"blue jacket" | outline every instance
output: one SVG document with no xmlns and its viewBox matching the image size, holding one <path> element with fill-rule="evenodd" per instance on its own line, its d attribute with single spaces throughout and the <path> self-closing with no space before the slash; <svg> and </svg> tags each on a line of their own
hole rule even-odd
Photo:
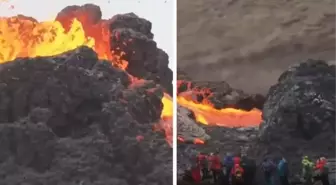
<svg viewBox="0 0 336 185">
<path fill-rule="evenodd" d="M 277 167 L 278 175 L 282 177 L 285 176 L 289 175 L 288 174 L 288 163 L 284 160 L 280 160 L 280 162 L 279 162 Z"/>
<path fill-rule="evenodd" d="M 272 173 L 275 171 L 277 166 L 276 165 L 273 161 L 273 160 L 268 159 L 268 160 L 263 161 L 261 165 L 262 168 L 264 172 L 271 174 Z"/>
<path fill-rule="evenodd" d="M 233 157 L 231 156 L 227 156 L 225 157 L 223 162 L 225 166 L 229 167 L 233 167 L 234 161 L 233 162 Z"/>
</svg>

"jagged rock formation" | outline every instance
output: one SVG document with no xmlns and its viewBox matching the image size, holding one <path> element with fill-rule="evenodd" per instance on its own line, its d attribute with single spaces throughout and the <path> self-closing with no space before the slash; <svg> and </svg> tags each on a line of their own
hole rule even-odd
<svg viewBox="0 0 336 185">
<path fill-rule="evenodd" d="M 0 184 L 12 185 L 17 184 L 58 184 L 71 185 L 75 184 L 88 185 L 104 185 L 109 184 L 128 185 L 141 184 L 152 185 L 157 184 L 168 185 L 172 184 L 172 156 L 171 151 L 162 133 L 156 133 L 152 131 L 152 123 L 158 121 L 163 107 L 161 100 L 163 94 L 162 89 L 153 82 L 149 81 L 135 86 L 129 86 L 131 82 L 127 74 L 123 71 L 113 67 L 109 61 L 99 61 L 95 52 L 87 47 L 82 47 L 57 56 L 50 57 L 22 58 L 0 65 L 0 80 Z M 137 140 L 137 136 L 143 136 L 142 142 Z"/>
<path fill-rule="evenodd" d="M 260 127 L 260 138 L 262 142 L 263 152 L 258 155 L 267 155 L 267 154 L 288 156 L 291 161 L 293 171 L 298 172 L 300 157 L 303 155 L 308 155 L 315 158 L 321 155 L 331 158 L 335 158 L 335 65 L 329 65 L 323 61 L 315 60 L 307 60 L 309 61 L 292 66 L 279 77 L 278 83 L 271 87 L 266 99 L 263 110 L 263 122 Z"/>
<path fill-rule="evenodd" d="M 294 136 L 309 140 L 322 133 L 326 133 L 326 131 L 333 133 L 335 132 L 335 66 L 326 64 L 324 61 L 312 60 L 308 60 L 307 62 L 292 66 L 279 77 L 278 83 L 271 87 L 267 96 L 263 111 L 263 118 L 264 122 L 261 126 L 262 137 L 267 140 L 275 139 L 276 135 L 270 134 L 275 127 L 290 129 Z"/>
<path fill-rule="evenodd" d="M 168 55 L 162 50 L 157 47 L 156 43 L 153 39 L 154 35 L 151 31 L 153 25 L 147 20 L 139 17 L 133 13 L 121 14 L 116 15 L 108 20 L 101 20 L 102 13 L 98 6 L 91 4 L 86 4 L 82 6 L 69 6 L 65 8 L 57 15 L 56 20 L 60 21 L 66 29 L 68 28 L 73 18 L 77 18 L 81 22 L 82 22 L 87 34 L 97 34 L 95 33 L 90 33 L 90 29 L 85 27 L 86 26 L 91 27 L 97 24 L 107 24 L 110 35 L 110 50 L 114 51 L 118 54 L 123 53 L 122 58 L 128 61 L 127 72 L 134 76 L 139 78 L 153 81 L 165 88 L 166 92 L 172 95 L 172 70 L 168 67 L 169 59 Z"/>
</svg>

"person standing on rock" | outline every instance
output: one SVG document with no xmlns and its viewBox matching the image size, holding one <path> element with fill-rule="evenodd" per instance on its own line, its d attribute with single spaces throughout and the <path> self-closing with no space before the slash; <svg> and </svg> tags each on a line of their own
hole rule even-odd
<svg viewBox="0 0 336 185">
<path fill-rule="evenodd" d="M 301 163 L 302 165 L 302 176 L 303 180 L 306 185 L 310 185 L 313 184 L 313 173 L 314 163 L 310 161 L 311 160 L 307 157 L 309 156 L 304 156 L 302 159 Z"/>
<path fill-rule="evenodd" d="M 278 164 L 277 169 L 278 174 L 280 182 L 281 185 L 289 185 L 288 176 L 289 171 L 288 168 L 288 164 L 285 158 L 283 157 Z"/>
<path fill-rule="evenodd" d="M 218 182 L 221 171 L 221 162 L 219 157 L 219 153 L 217 152 L 215 153 L 211 153 L 209 157 L 210 168 L 212 172 L 214 183 L 217 184 Z"/>
<path fill-rule="evenodd" d="M 263 170 L 266 183 L 266 185 L 274 185 L 274 173 L 276 168 L 276 164 L 274 163 L 272 159 L 266 157 L 263 161 L 261 165 L 262 169 Z"/>
</svg>

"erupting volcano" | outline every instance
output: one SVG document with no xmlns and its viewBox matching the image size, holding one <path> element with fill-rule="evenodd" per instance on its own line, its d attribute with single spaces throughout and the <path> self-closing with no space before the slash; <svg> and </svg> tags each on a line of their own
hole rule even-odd
<svg viewBox="0 0 336 185">
<path fill-rule="evenodd" d="M 39 22 L 33 18 L 22 15 L 0 18 L 0 157 L 0 174 L 4 175 L 0 180 L 0 184 L 88 184 L 92 185 L 107 184 L 157 184 L 168 185 L 172 184 L 172 152 L 171 148 L 172 136 L 172 72 L 168 67 L 168 55 L 156 45 L 151 31 L 152 23 L 132 13 L 118 14 L 107 20 L 101 19 L 102 14 L 98 6 L 90 4 L 80 6 L 69 6 L 60 11 L 54 21 Z"/>
</svg>

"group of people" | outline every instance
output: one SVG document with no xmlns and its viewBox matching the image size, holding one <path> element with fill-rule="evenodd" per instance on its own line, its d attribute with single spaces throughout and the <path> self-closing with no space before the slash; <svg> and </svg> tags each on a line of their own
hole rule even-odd
<svg viewBox="0 0 336 185">
<path fill-rule="evenodd" d="M 240 156 L 234 156 L 229 154 L 222 160 L 220 159 L 218 151 L 217 153 L 212 153 L 208 155 L 203 153 L 199 153 L 196 157 L 195 167 L 192 170 L 192 177 L 194 182 L 200 182 L 210 178 L 214 179 L 213 180 L 214 184 L 227 185 L 243 185 L 245 184 L 252 185 L 251 182 L 253 182 L 257 166 L 254 160 L 250 159 L 246 156 L 238 157 Z"/>
<path fill-rule="evenodd" d="M 302 164 L 302 177 L 305 183 L 305 184 L 310 185 L 314 183 L 316 181 L 321 181 L 323 185 L 329 185 L 329 176 L 328 178 L 329 170 L 327 165 L 327 161 L 325 157 L 321 157 L 318 159 L 317 159 L 315 163 L 310 160 L 308 156 L 304 156 L 302 159 L 301 166 Z"/>
<path fill-rule="evenodd" d="M 229 153 L 221 160 L 218 152 L 209 154 L 199 153 L 196 157 L 195 165 L 191 171 L 191 175 L 194 182 L 199 183 L 207 179 L 213 179 L 214 184 L 219 185 L 253 185 L 255 181 L 255 176 L 257 169 L 256 161 L 246 156 L 233 155 Z M 311 185 L 317 181 L 321 181 L 323 185 L 329 185 L 327 161 L 324 157 L 319 158 L 314 164 L 306 155 L 302 159 L 302 182 L 306 185 Z M 265 184 L 270 185 L 275 185 L 275 178 L 278 177 L 281 185 L 290 185 L 288 178 L 289 174 L 288 164 L 285 158 L 282 158 L 277 164 L 273 159 L 266 157 L 260 164 L 265 180 Z"/>
</svg>

